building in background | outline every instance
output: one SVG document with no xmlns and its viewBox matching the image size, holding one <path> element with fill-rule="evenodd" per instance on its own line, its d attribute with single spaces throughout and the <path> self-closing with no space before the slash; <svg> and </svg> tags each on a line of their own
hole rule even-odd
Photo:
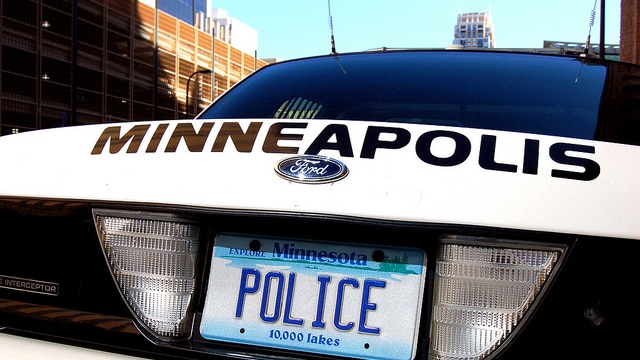
<svg viewBox="0 0 640 360">
<path fill-rule="evenodd" d="M 620 39 L 620 57 L 621 61 L 640 64 L 640 3 L 636 0 L 621 0 L 621 12 Z"/>
<path fill-rule="evenodd" d="M 256 30 L 236 19 L 229 16 L 226 10 L 218 8 L 214 8 L 209 11 L 207 17 L 215 27 L 214 29 L 216 38 L 217 38 L 246 53 L 256 53 L 258 45 L 258 34 Z"/>
<path fill-rule="evenodd" d="M 140 0 L 152 7 L 156 4 L 159 10 L 171 15 L 199 29 L 212 35 L 222 41 L 246 53 L 253 54 L 257 52 L 258 40 L 258 34 L 256 30 L 245 24 L 238 19 L 229 16 L 226 10 L 219 8 L 214 8 L 212 4 L 212 0 Z"/>
<path fill-rule="evenodd" d="M 159 10 L 167 13 L 191 25 L 196 25 L 197 21 L 197 14 L 206 14 L 208 9 L 210 8 L 210 0 L 154 0 Z M 149 5 L 153 6 L 153 2 Z"/>
<path fill-rule="evenodd" d="M 209 16 L 214 12 L 208 6 L 203 14 L 200 0 L 188 2 L 167 1 L 171 5 L 193 6 L 187 11 L 178 7 L 167 10 L 188 18 L 189 10 L 193 15 L 192 22 L 187 22 L 160 9 L 163 1 L 147 0 L 62 0 L 54 1 L 40 0 L 28 1 L 0 0 L 0 37 L 2 44 L 0 51 L 0 135 L 37 129 L 98 123 L 179 118 L 195 115 L 226 90 L 267 62 L 257 59 L 257 51 L 245 51 L 231 44 L 228 38 L 213 30 L 227 26 Z"/>
<path fill-rule="evenodd" d="M 494 37 L 494 30 L 490 12 L 489 13 L 477 12 L 463 14 L 459 12 L 457 19 L 457 24 L 455 24 L 453 45 L 468 48 L 496 48 L 496 43 Z"/>
<path fill-rule="evenodd" d="M 616 44 L 605 44 L 602 46 L 599 44 L 591 44 L 576 42 L 552 41 L 545 40 L 543 44 L 543 49 L 555 50 L 558 54 L 581 55 L 596 57 L 601 57 L 609 60 L 620 61 L 620 45 Z M 599 55 L 602 47 L 604 51 L 603 56 Z"/>
</svg>

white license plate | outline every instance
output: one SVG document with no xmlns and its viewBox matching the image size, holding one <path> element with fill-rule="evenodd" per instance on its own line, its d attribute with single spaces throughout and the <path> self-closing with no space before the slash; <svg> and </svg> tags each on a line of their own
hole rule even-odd
<svg viewBox="0 0 640 360">
<path fill-rule="evenodd" d="M 282 239 L 233 234 L 220 234 L 215 240 L 207 293 L 200 331 L 205 339 L 325 354 L 375 359 L 411 359 L 415 356 L 427 260 L 423 251 L 413 248 L 384 247 L 337 243 L 311 242 L 294 239 Z"/>
</svg>

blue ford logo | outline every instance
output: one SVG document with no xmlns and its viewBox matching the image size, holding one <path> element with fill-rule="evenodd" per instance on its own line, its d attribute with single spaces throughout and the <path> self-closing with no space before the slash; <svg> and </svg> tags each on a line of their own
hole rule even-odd
<svg viewBox="0 0 640 360">
<path fill-rule="evenodd" d="M 286 158 L 278 162 L 275 167 L 275 171 L 282 177 L 291 181 L 303 183 L 326 183 L 338 181 L 348 175 L 348 168 L 340 161 L 327 157 L 315 155 L 303 155 Z"/>
</svg>

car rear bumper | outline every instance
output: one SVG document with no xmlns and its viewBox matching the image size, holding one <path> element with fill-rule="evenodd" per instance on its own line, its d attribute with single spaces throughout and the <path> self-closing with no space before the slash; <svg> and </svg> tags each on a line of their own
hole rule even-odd
<svg viewBox="0 0 640 360">
<path fill-rule="evenodd" d="M 47 341 L 4 333 L 0 327 L 0 358 L 4 360 L 39 360 L 43 358 L 43 354 L 46 354 L 46 358 L 50 360 L 128 360 L 143 359 L 143 358 L 102 351 L 93 349 L 89 349 L 76 346 Z"/>
</svg>

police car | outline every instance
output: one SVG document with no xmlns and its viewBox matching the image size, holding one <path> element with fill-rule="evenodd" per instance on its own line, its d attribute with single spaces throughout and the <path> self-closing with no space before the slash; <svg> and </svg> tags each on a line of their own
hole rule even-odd
<svg viewBox="0 0 640 360">
<path fill-rule="evenodd" d="M 640 232 L 640 66 L 586 57 L 497 51 L 435 50 L 388 50 L 312 57 L 267 65 L 232 88 L 194 119 L 102 124 L 30 132 L 0 137 L 0 328 L 0 354 L 28 355 L 87 352 L 88 356 L 172 359 L 253 358 L 482 359 L 633 357 L 637 352 L 635 327 L 640 321 L 636 295 Z"/>
</svg>

